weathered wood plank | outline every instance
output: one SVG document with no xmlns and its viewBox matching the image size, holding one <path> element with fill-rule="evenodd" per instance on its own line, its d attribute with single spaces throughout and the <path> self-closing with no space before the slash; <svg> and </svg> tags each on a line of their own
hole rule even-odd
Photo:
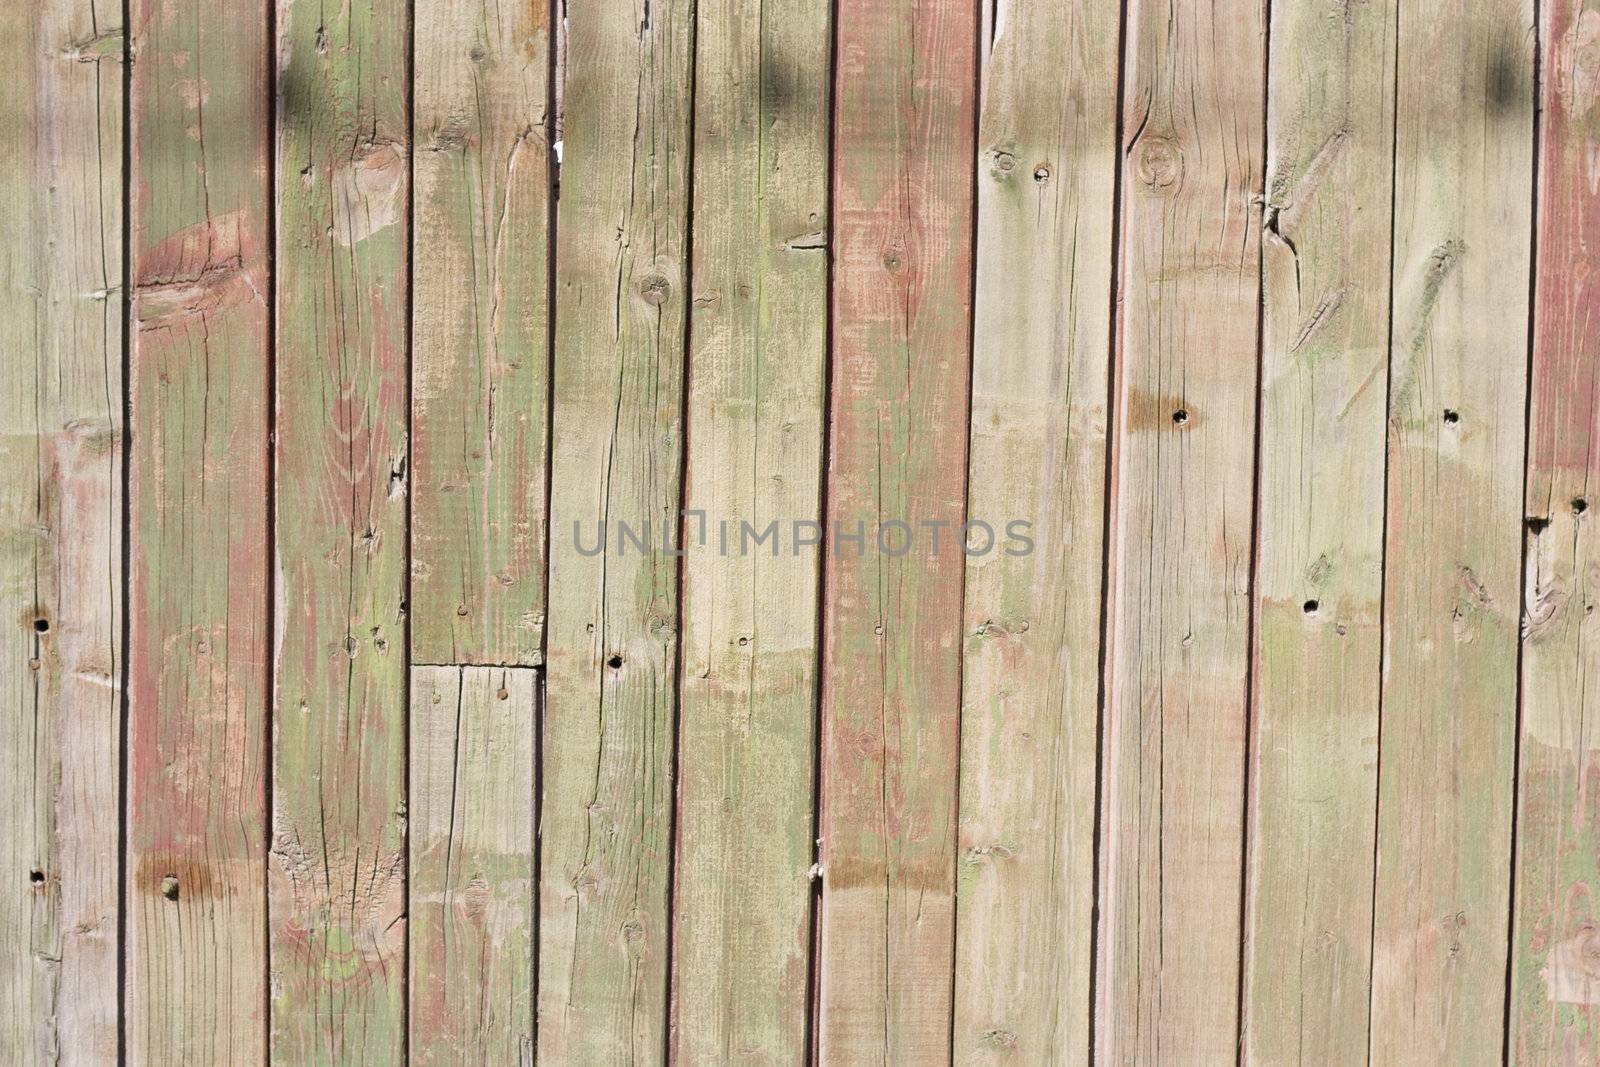
<svg viewBox="0 0 1600 1067">
<path fill-rule="evenodd" d="M 279 10 L 276 511 L 277 650 L 271 877 L 272 1058 L 294 1064 L 393 1062 L 403 1046 L 405 641 L 407 339 L 408 29 L 404 4 L 282 5 Z"/>
<path fill-rule="evenodd" d="M 664 523 L 676 543 L 680 503 L 693 6 L 688 0 L 605 0 L 568 8 L 565 22 L 564 148 L 558 223 L 547 696 L 542 782 L 538 1056 L 544 1062 L 658 1060 L 666 1049 L 673 738 L 679 563 L 662 541 Z"/>
<path fill-rule="evenodd" d="M 417 663 L 538 664 L 544 624 L 544 581 L 550 149 L 546 125 L 549 88 L 550 10 L 547 0 L 503 8 L 486 0 L 420 0 L 415 7 L 415 124 L 422 147 L 415 161 L 413 414 L 412 655 Z"/>
<path fill-rule="evenodd" d="M 0 877 L 0 1062 L 20 1065 L 111 1061 L 117 1055 L 118 847 L 119 768 L 122 580 L 122 232 L 123 70 L 122 5 L 104 0 L 41 0 L 0 9 L 0 57 L 8 80 L 0 116 L 0 357 Z"/>
<path fill-rule="evenodd" d="M 1596 963 L 1600 918 L 1593 895 L 1600 886 L 1600 842 L 1592 782 L 1600 768 L 1600 746 L 1593 741 L 1600 681 L 1600 654 L 1592 643 L 1596 599 L 1600 596 L 1600 547 L 1592 527 L 1600 478 L 1600 330 L 1596 286 L 1600 263 L 1600 197 L 1595 193 L 1596 160 L 1600 158 L 1600 69 L 1600 7 L 1586 0 L 1552 0 L 1541 5 L 1542 103 L 1539 169 L 1537 280 L 1527 483 L 1522 726 L 1510 1047 L 1514 1062 L 1600 1063 L 1600 970 Z"/>
<path fill-rule="evenodd" d="M 827 196 L 830 4 L 816 0 L 701 0 L 697 12 L 693 270 L 686 506 L 690 513 L 685 560 L 674 951 L 675 1056 L 688 1064 L 736 1058 L 765 1063 L 803 1063 L 806 1046 L 810 920 L 820 545 L 795 550 L 795 534 L 819 542 L 827 315 Z M 773 541 L 755 543 L 775 523 Z"/>
<path fill-rule="evenodd" d="M 269 689 L 268 424 L 270 204 L 267 179 L 272 135 L 267 11 L 243 0 L 140 0 L 132 6 L 132 350 L 131 354 L 130 707 L 127 1014 L 129 1057 L 139 1063 L 254 1061 L 262 1054 L 266 1032 L 265 767 Z"/>
<path fill-rule="evenodd" d="M 979 148 L 976 292 L 968 514 L 988 522 L 1031 522 L 1032 551 L 1025 555 L 997 553 L 968 560 L 965 582 L 959 900 L 956 941 L 954 1059 L 965 1063 L 1003 1054 L 1028 1063 L 1085 1063 L 1089 1058 L 1098 702 L 1116 159 L 1120 5 L 1093 0 L 1001 0 L 986 61 Z"/>
<path fill-rule="evenodd" d="M 535 770 L 537 735 L 537 672 L 527 669 L 467 667 L 414 667 L 411 672 L 410 825 L 410 1057 L 416 1064 L 531 1064 L 533 1053 Z"/>
<path fill-rule="evenodd" d="M 973 0 L 866 0 L 841 7 L 836 35 L 834 342 L 828 500 L 831 520 L 825 586 L 821 852 L 824 875 L 818 969 L 818 1052 L 825 1063 L 933 1062 L 949 1058 L 959 735 L 962 575 L 970 330 L 978 4 Z"/>
<path fill-rule="evenodd" d="M 1398 42 L 1393 328 L 1391 337 L 1383 702 L 1370 1056 L 1374 1063 L 1486 1063 L 1500 1061 L 1508 941 L 1509 887 L 1524 454 L 1535 33 L 1531 0 L 1475 0 L 1457 5 L 1448 19 L 1412 6 L 1401 8 Z"/>
<path fill-rule="evenodd" d="M 1106 696 L 1102 911 L 1097 1053 L 1109 1062 L 1211 1062 L 1234 1058 L 1239 956 L 1252 515 L 1265 54 L 1262 4 L 1249 0 L 1204 4 L 1133 0 L 1127 11 L 1125 149 L 1121 291 Z"/>
<path fill-rule="evenodd" d="M 1384 488 L 1396 3 L 1388 0 L 1353 6 L 1337 0 L 1272 6 L 1263 277 L 1264 335 L 1256 617 L 1244 1047 L 1246 1058 L 1262 1062 L 1356 1063 L 1366 1058 L 1380 681 Z"/>
</svg>

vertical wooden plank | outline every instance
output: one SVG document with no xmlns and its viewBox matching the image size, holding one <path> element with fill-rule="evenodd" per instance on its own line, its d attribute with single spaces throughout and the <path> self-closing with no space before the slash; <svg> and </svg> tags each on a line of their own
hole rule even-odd
<svg viewBox="0 0 1600 1067">
<path fill-rule="evenodd" d="M 415 162 L 413 301 L 414 343 L 412 593 L 412 656 L 416 663 L 538 664 L 544 624 L 544 580 L 550 146 L 546 125 L 549 78 L 550 8 L 545 0 L 504 9 L 485 0 L 420 0 L 415 9 L 415 124 L 422 148 Z"/>
<path fill-rule="evenodd" d="M 0 1061 L 20 1065 L 111 1060 L 117 1055 L 118 849 L 117 811 L 120 755 L 122 527 L 122 283 L 123 45 L 121 4 L 95 0 L 44 0 L 0 9 L 0 57 L 8 82 L 0 111 L 0 371 L 0 876 Z"/>
<path fill-rule="evenodd" d="M 960 641 L 971 291 L 978 6 L 975 0 L 864 0 L 841 7 L 836 35 L 834 348 L 829 476 L 829 554 L 825 567 L 822 851 L 824 886 L 820 923 L 818 1051 L 825 1063 L 936 1062 L 950 1055 L 960 684 Z"/>
<path fill-rule="evenodd" d="M 408 169 L 408 31 L 405 4 L 319 5 L 279 0 L 276 514 L 277 626 L 271 898 L 272 1057 L 287 1064 L 393 1062 L 403 1046 L 405 641 Z"/>
<path fill-rule="evenodd" d="M 471 667 L 416 667 L 411 670 L 410 829 L 410 1058 L 415 1064 L 531 1064 L 533 1055 L 533 897 L 535 822 L 533 778 L 537 746 L 536 671 Z"/>
<path fill-rule="evenodd" d="M 1107 658 L 1099 1054 L 1110 1062 L 1219 1061 L 1235 1057 L 1240 924 L 1255 411 L 1265 29 L 1259 0 L 1180 3 L 1133 0 L 1127 12 L 1121 314 Z"/>
<path fill-rule="evenodd" d="M 806 1045 L 810 919 L 823 420 L 827 339 L 827 166 L 831 4 L 816 0 L 701 0 L 697 10 L 693 268 L 686 506 L 690 514 L 685 560 L 674 951 L 675 1055 L 685 1063 L 738 1058 L 771 1063 L 803 1063 Z M 720 535 L 724 521 L 731 527 L 726 548 Z M 796 548 L 796 531 L 813 545 Z M 753 541 L 771 528 L 771 542 Z"/>
<path fill-rule="evenodd" d="M 1457 6 L 1448 20 L 1410 6 L 1401 9 L 1398 40 L 1394 273 L 1383 687 L 1371 1049 L 1373 1063 L 1497 1063 L 1503 1041 L 1514 749 L 1527 351 L 1535 26 L 1531 0 L 1474 0 Z"/>
<path fill-rule="evenodd" d="M 1094 834 L 1115 178 L 1120 5 L 1099 0 L 1000 0 L 987 57 L 979 138 L 977 264 L 968 514 L 977 520 L 1029 522 L 1033 549 L 1024 555 L 997 553 L 968 560 L 966 575 L 961 770 L 961 818 L 954 1037 L 957 1063 L 1006 1055 L 1028 1063 L 1084 1063 L 1089 1057 L 1094 891 Z"/>
<path fill-rule="evenodd" d="M 542 786 L 538 1052 L 541 1061 L 659 1059 L 666 1049 L 668 913 L 679 573 L 673 550 L 663 543 L 663 524 L 676 544 L 680 501 L 693 4 L 686 0 L 603 0 L 566 9 L 565 135 L 558 222 L 547 695 Z"/>
<path fill-rule="evenodd" d="M 135 280 L 131 361 L 130 702 L 127 1019 L 130 1060 L 143 1063 L 254 1061 L 264 1048 L 266 1018 L 265 871 L 266 851 L 265 768 L 270 630 L 268 596 L 269 149 L 271 133 L 267 12 L 245 0 L 140 0 L 132 6 L 132 272 Z"/>
<path fill-rule="evenodd" d="M 1244 1045 L 1246 1058 L 1267 1062 L 1354 1063 L 1366 1058 L 1380 681 L 1384 486 L 1396 3 L 1388 0 L 1354 6 L 1335 0 L 1272 6 L 1263 277 L 1264 334 L 1253 726 Z"/>
<path fill-rule="evenodd" d="M 1593 528 L 1600 464 L 1596 435 L 1600 416 L 1600 334 L 1596 321 L 1597 242 L 1600 238 L 1600 199 L 1595 190 L 1596 162 L 1600 155 L 1600 6 L 1586 0 L 1552 0 L 1542 3 L 1537 278 L 1527 485 L 1523 673 L 1510 1048 L 1515 1062 L 1600 1063 L 1600 969 L 1595 964 L 1600 925 L 1593 893 L 1600 884 L 1600 835 L 1596 832 L 1593 783 L 1600 757 L 1593 737 L 1600 664 L 1592 638 L 1600 586 L 1600 551 Z"/>
</svg>

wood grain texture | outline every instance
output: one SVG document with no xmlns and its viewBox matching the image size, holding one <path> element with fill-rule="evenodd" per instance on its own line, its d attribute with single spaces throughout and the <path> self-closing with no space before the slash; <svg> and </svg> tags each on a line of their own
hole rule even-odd
<svg viewBox="0 0 1600 1067">
<path fill-rule="evenodd" d="M 7 74 L 0 110 L 0 418 L 0 976 L 0 1062 L 19 1065 L 107 1062 L 117 1057 L 119 920 L 117 808 L 120 758 L 123 511 L 122 235 L 123 67 L 122 5 L 101 0 L 43 0 L 0 9 L 0 60 Z"/>
<path fill-rule="evenodd" d="M 693 279 L 685 503 L 689 513 L 683 585 L 683 638 L 673 963 L 675 1056 L 684 1063 L 727 1061 L 800 1064 L 805 1060 L 812 883 L 822 456 L 827 347 L 828 121 L 831 4 L 817 0 L 702 0 L 697 7 Z M 796 550 L 795 524 L 810 522 L 801 532 L 813 545 Z M 775 522 L 775 542 L 753 542 Z M 724 521 L 731 527 L 727 548 L 720 537 Z"/>
<path fill-rule="evenodd" d="M 534 969 L 535 767 L 537 756 L 537 674 L 527 669 L 428 666 L 411 670 L 410 827 L 410 1062 L 418 1064 L 532 1064 L 534 1042 Z"/>
<path fill-rule="evenodd" d="M 1600 263 L 1600 197 L 1595 194 L 1596 160 L 1600 158 L 1600 6 L 1587 0 L 1555 0 L 1541 5 L 1541 99 L 1536 300 L 1526 510 L 1529 521 L 1525 553 L 1523 674 L 1510 1044 L 1513 1061 L 1600 1064 L 1600 914 L 1593 894 L 1600 885 L 1600 845 L 1592 783 L 1600 764 L 1594 734 L 1600 663 L 1593 641 L 1596 602 L 1600 597 L 1600 550 L 1593 527 L 1599 492 L 1600 348 L 1595 284 Z"/>
<path fill-rule="evenodd" d="M 663 541 L 663 523 L 676 544 L 680 503 L 693 6 L 688 0 L 602 0 L 565 11 L 564 145 L 558 226 L 547 696 L 542 778 L 538 1054 L 541 1061 L 655 1062 L 666 1050 L 672 795 L 679 562 Z"/>
<path fill-rule="evenodd" d="M 1108 617 L 1098 1054 L 1110 1062 L 1208 1062 L 1234 1058 L 1236 1050 L 1252 521 L 1265 44 L 1262 5 L 1254 0 L 1169 3 L 1133 0 L 1127 11 L 1120 330 Z"/>
<path fill-rule="evenodd" d="M 1030 522 L 1034 549 L 1026 555 L 996 553 L 968 560 L 965 581 L 959 900 L 956 941 L 954 1060 L 963 1064 L 1005 1057 L 1037 1064 L 1088 1062 L 1090 1032 L 1099 671 L 1116 160 L 1119 5 L 1098 0 L 1007 0 L 997 5 L 985 64 L 978 164 L 978 225 L 968 514 L 985 522 Z"/>
<path fill-rule="evenodd" d="M 836 29 L 834 198 L 835 241 L 828 555 L 825 582 L 821 853 L 824 882 L 819 926 L 817 1051 L 824 1063 L 928 1062 L 949 1057 L 959 734 L 962 578 L 971 294 L 978 10 L 975 0 L 864 0 L 840 7 Z"/>
<path fill-rule="evenodd" d="M 1272 6 L 1263 292 L 1264 315 L 1253 725 L 1243 1044 L 1245 1057 L 1262 1062 L 1353 1063 L 1366 1057 L 1379 715 L 1385 458 L 1396 3 L 1387 0 L 1356 6 L 1330 1 Z"/>
<path fill-rule="evenodd" d="M 418 663 L 538 664 L 543 634 L 548 350 L 548 273 L 551 164 L 547 130 L 551 10 L 545 0 L 505 8 L 488 0 L 420 0 L 415 9 L 415 125 L 421 147 L 415 161 L 413 350 L 412 656 Z"/>
<path fill-rule="evenodd" d="M 1406 6 L 1399 18 L 1395 204 L 1383 696 L 1370 1057 L 1376 1063 L 1498 1063 L 1502 1042 L 1508 938 L 1514 735 L 1516 707 L 1531 220 L 1534 47 L 1533 4 L 1527 0 L 1472 0 L 1445 20 Z"/>
<path fill-rule="evenodd" d="M 266 760 L 269 678 L 268 436 L 270 211 L 268 171 L 272 131 L 267 12 L 253 3 L 141 0 L 132 9 L 132 195 L 131 510 L 128 957 L 128 1055 L 136 1063 L 235 1062 L 259 1060 L 266 1035 Z"/>
<path fill-rule="evenodd" d="M 393 1062 L 403 1046 L 405 647 L 407 440 L 408 30 L 405 5 L 391 3 L 318 6 L 284 0 L 278 11 L 277 193 L 276 660 L 271 907 L 272 1058 L 294 1064 Z"/>
</svg>

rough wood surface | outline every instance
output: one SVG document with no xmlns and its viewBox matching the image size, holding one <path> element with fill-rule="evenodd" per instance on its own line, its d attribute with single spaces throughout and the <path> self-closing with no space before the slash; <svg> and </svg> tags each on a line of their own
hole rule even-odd
<svg viewBox="0 0 1600 1067">
<path fill-rule="evenodd" d="M 1498 1063 L 1502 1044 L 1508 936 L 1514 735 L 1516 715 L 1531 219 L 1527 189 L 1532 179 L 1534 31 L 1532 0 L 1471 0 L 1446 20 L 1407 5 L 1399 18 L 1385 612 L 1385 645 L 1370 1056 L 1374 1063 Z"/>
<path fill-rule="evenodd" d="M 1131 0 L 1127 12 L 1119 347 L 1106 686 L 1098 1054 L 1112 1062 L 1212 1062 L 1235 1057 L 1239 951 L 1252 520 L 1265 37 L 1258 0 L 1178 4 Z"/>
<path fill-rule="evenodd" d="M 0 1061 L 16 1065 L 109 1062 L 117 1056 L 119 788 L 122 650 L 122 233 L 123 63 L 122 5 L 101 0 L 41 0 L 0 9 L 0 60 L 6 72 L 5 102 L 0 105 L 0 431 L 0 914 Z"/>
<path fill-rule="evenodd" d="M 415 130 L 420 147 L 415 162 L 413 344 L 412 657 L 416 663 L 538 664 L 544 626 L 544 580 L 550 155 L 546 124 L 549 87 L 550 7 L 545 0 L 505 8 L 488 0 L 419 0 L 415 7 Z"/>
<path fill-rule="evenodd" d="M 1593 784 L 1600 769 L 1600 746 L 1594 741 L 1600 678 L 1600 652 L 1592 643 L 1600 588 L 1600 551 L 1593 527 L 1600 501 L 1600 337 L 1596 285 L 1600 256 L 1600 196 L 1594 194 L 1600 148 L 1600 6 L 1588 0 L 1554 0 L 1542 4 L 1541 117 L 1536 302 L 1526 512 L 1523 673 L 1510 1047 L 1514 1062 L 1600 1063 L 1600 917 L 1594 895 L 1600 884 L 1600 838 Z"/>
<path fill-rule="evenodd" d="M 845 1063 L 927 1062 L 949 1056 L 955 887 L 964 511 L 969 364 L 978 7 L 976 0 L 862 0 L 840 8 L 836 50 L 833 182 L 835 240 L 828 554 L 825 584 L 821 853 L 824 883 L 819 926 L 817 1048 L 821 1061 Z"/>
<path fill-rule="evenodd" d="M 968 560 L 965 582 L 959 900 L 956 938 L 954 1060 L 965 1064 L 1004 1054 L 1024 1063 L 1087 1063 L 1091 1012 L 1097 738 L 1117 116 L 1119 6 L 1093 0 L 1004 0 L 995 9 L 992 44 L 987 44 L 978 148 L 978 223 L 968 514 L 988 522 L 1030 521 L 1033 552 L 1019 556 L 997 553 Z M 1041 78 L 1040 70 L 1060 70 L 1061 78 Z"/>
<path fill-rule="evenodd" d="M 1355 1063 L 1366 1058 L 1371 960 L 1371 894 L 1377 793 L 1385 453 L 1396 3 L 1388 0 L 1359 5 L 1323 0 L 1272 6 L 1263 277 L 1263 351 L 1253 725 L 1243 1044 L 1245 1058 L 1265 1063 Z"/>
<path fill-rule="evenodd" d="M 270 869 L 272 1057 L 293 1064 L 393 1062 L 403 1049 L 405 650 L 407 439 L 408 26 L 404 4 L 315 5 L 285 1 L 278 12 L 277 145 L 276 703 L 274 720 L 273 839 Z"/>
<path fill-rule="evenodd" d="M 532 1064 L 534 1041 L 534 963 L 535 771 L 537 736 L 537 675 L 533 670 L 477 667 L 416 667 L 411 670 L 410 827 L 410 1062 L 418 1064 Z"/>
<path fill-rule="evenodd" d="M 130 610 L 128 937 L 129 1059 L 149 1064 L 251 1062 L 261 1058 L 266 1034 L 265 767 L 269 697 L 268 410 L 271 227 L 268 176 L 272 131 L 267 13 L 254 3 L 230 2 L 226 13 L 202 0 L 140 0 L 132 6 L 132 265 Z"/>
<path fill-rule="evenodd" d="M 663 524 L 676 545 L 680 503 L 690 115 L 693 4 L 685 0 L 599 0 L 567 9 L 565 19 L 564 146 L 558 218 L 556 321 L 547 695 L 542 780 L 538 1054 L 541 1061 L 654 1062 L 664 1055 L 667 1038 L 669 906 L 679 563 L 663 540 Z"/>
<path fill-rule="evenodd" d="M 817 0 L 702 0 L 697 9 L 693 280 L 685 505 L 689 512 L 683 587 L 683 634 L 674 936 L 675 1056 L 685 1064 L 727 1060 L 800 1064 L 805 1058 L 812 884 L 819 544 L 795 551 L 796 523 L 812 523 L 800 535 L 818 543 L 826 377 L 830 4 Z M 755 543 L 776 522 L 775 542 Z M 732 526 L 727 548 L 720 537 L 724 521 Z"/>
</svg>

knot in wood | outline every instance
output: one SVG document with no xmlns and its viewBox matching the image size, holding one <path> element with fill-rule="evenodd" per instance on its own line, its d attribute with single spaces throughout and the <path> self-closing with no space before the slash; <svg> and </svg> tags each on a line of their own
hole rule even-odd
<svg viewBox="0 0 1600 1067">
<path fill-rule="evenodd" d="M 1169 139 L 1154 136 L 1142 142 L 1137 163 L 1137 169 L 1141 181 L 1151 188 L 1167 188 L 1175 185 L 1181 177 L 1183 168 L 1182 154 L 1177 145 Z"/>
</svg>

